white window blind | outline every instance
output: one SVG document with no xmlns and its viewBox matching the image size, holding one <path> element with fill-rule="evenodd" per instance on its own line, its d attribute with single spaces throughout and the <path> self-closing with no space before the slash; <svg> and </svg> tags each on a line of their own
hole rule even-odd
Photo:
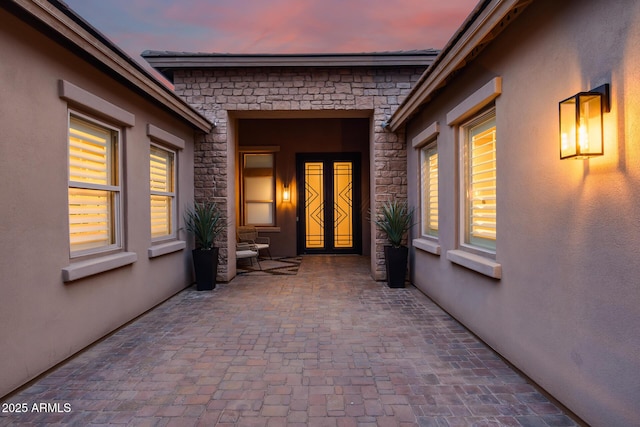
<svg viewBox="0 0 640 427">
<path fill-rule="evenodd" d="M 151 232 L 152 238 L 156 239 L 173 235 L 175 227 L 173 226 L 175 203 L 174 176 L 175 153 L 171 151 L 152 145 L 150 149 L 150 184 Z"/>
<path fill-rule="evenodd" d="M 422 169 L 421 174 L 422 180 L 422 235 L 438 236 L 438 155 L 436 146 L 423 148 L 421 151 L 422 159 Z"/>
<path fill-rule="evenodd" d="M 118 131 L 98 125 L 74 116 L 70 116 L 69 135 L 69 229 L 71 254 L 78 254 L 118 246 L 118 210 L 120 189 L 119 185 L 117 161 L 118 157 Z"/>
<path fill-rule="evenodd" d="M 467 150 L 468 157 L 467 168 L 467 219 L 468 223 L 467 236 L 468 243 L 487 249 L 495 250 L 496 234 L 496 133 L 495 112 L 488 117 L 486 115 L 481 122 L 470 126 L 468 133 Z"/>
</svg>

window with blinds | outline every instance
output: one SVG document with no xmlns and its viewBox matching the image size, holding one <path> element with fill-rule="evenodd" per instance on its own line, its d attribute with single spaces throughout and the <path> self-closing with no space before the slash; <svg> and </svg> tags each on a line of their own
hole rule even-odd
<svg viewBox="0 0 640 427">
<path fill-rule="evenodd" d="M 492 251 L 496 250 L 496 129 L 495 110 L 491 110 L 469 125 L 467 129 L 466 152 L 466 202 L 466 243 Z"/>
<path fill-rule="evenodd" d="M 174 236 L 175 232 L 174 220 L 175 214 L 175 192 L 174 188 L 175 162 L 175 152 L 153 145 L 150 146 L 150 195 L 151 231 L 152 239 L 160 239 Z"/>
<path fill-rule="evenodd" d="M 244 225 L 255 225 L 270 226 L 275 225 L 275 169 L 274 154 L 270 153 L 248 153 L 243 155 L 243 183 L 242 192 Z"/>
<path fill-rule="evenodd" d="M 437 145 L 432 145 L 421 149 L 421 189 L 422 235 L 438 237 L 438 161 Z"/>
<path fill-rule="evenodd" d="M 78 255 L 119 247 L 119 216 L 120 190 L 118 162 L 119 131 L 71 114 L 69 121 L 69 188 L 68 192 L 69 204 L 69 230 L 71 255 Z"/>
</svg>

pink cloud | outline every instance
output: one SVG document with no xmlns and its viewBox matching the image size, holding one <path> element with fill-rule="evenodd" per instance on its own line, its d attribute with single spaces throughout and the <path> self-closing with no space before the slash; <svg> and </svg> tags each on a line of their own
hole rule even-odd
<svg viewBox="0 0 640 427">
<path fill-rule="evenodd" d="M 190 3 L 190 7 L 174 4 L 162 12 L 167 20 L 187 26 L 194 26 L 211 29 L 212 38 L 200 41 L 198 50 L 241 53 L 252 52 L 332 52 L 437 48 L 442 47 L 474 6 L 476 0 L 455 0 L 446 2 L 444 7 L 440 1 L 404 0 L 393 2 L 378 0 L 360 0 L 350 1 L 326 0 L 322 2 L 279 0 L 260 2 L 245 0 L 213 3 L 209 1 L 199 0 Z"/>
<path fill-rule="evenodd" d="M 268 1 L 248 0 L 114 0 L 66 0 L 72 7 L 77 6 L 81 15 L 115 41 L 135 58 L 145 49 L 212 52 L 249 53 L 299 53 L 354 52 L 433 48 L 442 48 L 475 5 L 478 0 L 354 0 L 272 0 Z"/>
</svg>

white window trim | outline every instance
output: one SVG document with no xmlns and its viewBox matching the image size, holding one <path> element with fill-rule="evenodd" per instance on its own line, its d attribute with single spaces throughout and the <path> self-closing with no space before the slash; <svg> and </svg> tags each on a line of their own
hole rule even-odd
<svg viewBox="0 0 640 427">
<path fill-rule="evenodd" d="M 132 252 L 120 252 L 118 253 L 112 254 L 73 263 L 70 265 L 62 269 L 63 278 L 64 282 L 69 282 L 118 268 L 135 263 L 137 260 L 137 254 Z"/>
<path fill-rule="evenodd" d="M 135 125 L 135 115 L 65 80 L 59 80 L 58 85 L 59 97 L 79 110 L 87 112 L 122 126 L 131 127 Z M 119 252 L 108 254 L 100 253 L 95 257 L 81 261 L 77 260 L 62 269 L 62 277 L 65 283 L 135 263 L 137 259 L 137 253 L 123 251 L 124 239 Z M 122 172 L 125 166 L 122 162 L 123 142 L 123 130 L 119 128 L 120 144 L 119 150 L 120 158 L 119 170 L 120 176 L 121 197 L 124 197 L 123 189 Z M 69 108 L 67 115 L 67 143 L 68 145 L 69 118 L 71 113 L 93 120 L 93 118 Z M 122 224 L 122 212 L 119 212 L 121 226 Z M 74 259 L 70 255 L 70 260 Z"/>
<path fill-rule="evenodd" d="M 184 250 L 186 247 L 186 241 L 178 239 L 178 226 L 179 228 L 178 206 L 180 195 L 178 177 L 180 153 L 186 146 L 185 140 L 176 136 L 169 132 L 149 123 L 147 126 L 147 135 L 150 139 L 150 144 L 160 148 L 174 153 L 173 183 L 174 189 L 174 203 L 172 209 L 172 235 L 158 237 L 150 239 L 152 246 L 147 249 L 148 258 L 153 258 L 172 253 Z"/>
<path fill-rule="evenodd" d="M 500 279 L 502 274 L 502 265 L 499 263 L 486 257 L 460 250 L 449 250 L 446 255 L 448 260 L 452 262 L 482 274 L 496 279 Z"/>
<path fill-rule="evenodd" d="M 426 145 L 434 142 L 433 140 L 437 138 L 440 130 L 438 122 L 433 122 L 430 126 L 426 128 L 413 138 L 412 139 L 412 147 L 415 149 L 420 149 Z"/>
<path fill-rule="evenodd" d="M 176 240 L 168 242 L 160 242 L 157 244 L 155 244 L 147 250 L 148 258 L 153 258 L 172 253 L 184 250 L 186 247 L 186 242 L 181 240 Z"/>
<path fill-rule="evenodd" d="M 185 147 L 185 143 L 184 139 L 178 137 L 158 127 L 151 124 L 147 124 L 147 134 L 151 139 L 155 140 L 163 145 L 168 146 L 176 150 L 183 150 Z"/>
<path fill-rule="evenodd" d="M 459 231 L 459 243 L 460 247 L 473 253 L 490 258 L 495 259 L 496 255 L 496 251 L 472 244 L 465 241 L 466 230 L 468 225 L 467 222 L 467 204 L 468 202 L 466 176 L 467 171 L 465 165 L 465 158 L 467 155 L 466 149 L 469 126 L 478 119 L 491 115 L 496 119 L 495 108 L 492 108 L 475 116 L 460 126 L 460 130 L 459 159 L 460 163 L 459 170 Z"/>
<path fill-rule="evenodd" d="M 135 115 L 69 82 L 64 80 L 59 80 L 59 97 L 80 108 L 85 111 L 89 112 L 122 126 L 131 127 L 135 125 Z"/>
<path fill-rule="evenodd" d="M 439 216 L 440 210 L 438 207 L 438 228 L 435 235 L 425 233 L 424 230 L 425 226 L 424 221 L 424 208 L 425 204 L 424 197 L 424 189 L 422 188 L 423 178 L 422 173 L 423 165 L 423 161 L 425 160 L 429 161 L 430 155 L 426 158 L 428 159 L 423 159 L 423 150 L 431 150 L 435 149 L 436 156 L 438 153 L 438 146 L 437 141 L 431 141 L 431 143 L 420 148 L 419 155 L 420 173 L 419 171 L 420 179 L 419 203 L 420 209 L 420 234 L 422 238 L 438 240 L 439 238 L 439 227 L 440 221 Z M 440 180 L 438 175 L 438 188 L 439 186 Z M 439 156 L 437 162 L 439 163 Z M 431 185 L 428 182 L 427 185 Z"/>
<path fill-rule="evenodd" d="M 123 145 L 122 130 L 109 124 L 68 108 L 67 121 L 67 146 L 69 143 L 69 135 L 71 123 L 71 117 L 73 116 L 98 126 L 117 132 L 118 137 L 117 146 L 117 158 L 114 160 L 117 162 L 118 186 L 98 186 L 93 184 L 80 182 L 71 181 L 68 176 L 68 188 L 82 188 L 102 190 L 117 192 L 117 196 L 114 202 L 114 229 L 115 241 L 113 244 L 103 247 L 72 252 L 69 246 L 70 259 L 115 252 L 124 250 L 123 203 Z M 67 174 L 69 174 L 69 155 L 67 155 Z M 67 234 L 70 235 L 70 229 Z"/>
<path fill-rule="evenodd" d="M 500 263 L 496 262 L 496 252 L 469 246 L 464 241 L 465 216 L 463 211 L 465 204 L 463 197 L 467 197 L 463 193 L 461 185 L 464 181 L 463 166 L 459 167 L 462 181 L 457 190 L 459 194 L 459 220 L 458 224 L 459 248 L 447 251 L 447 260 L 492 278 L 501 279 L 502 267 Z M 488 106 L 502 93 L 502 77 L 495 77 L 469 96 L 447 113 L 446 119 L 449 126 L 458 127 Z M 459 130 L 459 161 L 463 162 L 464 138 L 463 129 Z"/>
<path fill-rule="evenodd" d="M 412 139 L 412 147 L 418 151 L 418 172 L 420 177 L 422 177 L 421 167 L 422 169 L 422 148 L 431 145 L 437 146 L 437 140 L 440 130 L 439 123 L 436 121 L 423 130 Z M 420 237 L 412 240 L 412 246 L 420 250 L 436 255 L 441 255 L 441 246 L 439 243 L 439 236 L 423 235 L 421 226 Z M 420 183 L 418 191 L 418 198 L 422 210 L 422 185 Z M 422 218 L 422 211 L 421 210 L 420 214 Z"/>
<path fill-rule="evenodd" d="M 446 119 L 449 126 L 459 125 L 483 109 L 496 99 L 502 92 L 502 77 L 496 77 L 490 81 L 472 94 L 447 113 Z"/>
<path fill-rule="evenodd" d="M 433 240 L 428 239 L 424 237 L 420 237 L 412 240 L 412 246 L 422 251 L 430 253 L 436 255 L 441 255 L 441 245 L 437 242 Z M 426 237 L 432 237 L 431 235 Z"/>
</svg>

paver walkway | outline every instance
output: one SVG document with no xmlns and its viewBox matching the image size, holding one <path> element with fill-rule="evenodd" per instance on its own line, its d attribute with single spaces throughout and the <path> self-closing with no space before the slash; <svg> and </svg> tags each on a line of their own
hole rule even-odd
<svg viewBox="0 0 640 427">
<path fill-rule="evenodd" d="M 6 402 L 59 404 L 60 413 L 0 414 L 0 425 L 39 424 L 173 426 L 496 426 L 571 426 L 574 422 L 498 358 L 495 354 L 414 288 L 390 289 L 369 277 L 368 257 L 305 257 L 297 277 L 239 277 L 209 293 L 188 289 L 76 357 Z"/>
</svg>

